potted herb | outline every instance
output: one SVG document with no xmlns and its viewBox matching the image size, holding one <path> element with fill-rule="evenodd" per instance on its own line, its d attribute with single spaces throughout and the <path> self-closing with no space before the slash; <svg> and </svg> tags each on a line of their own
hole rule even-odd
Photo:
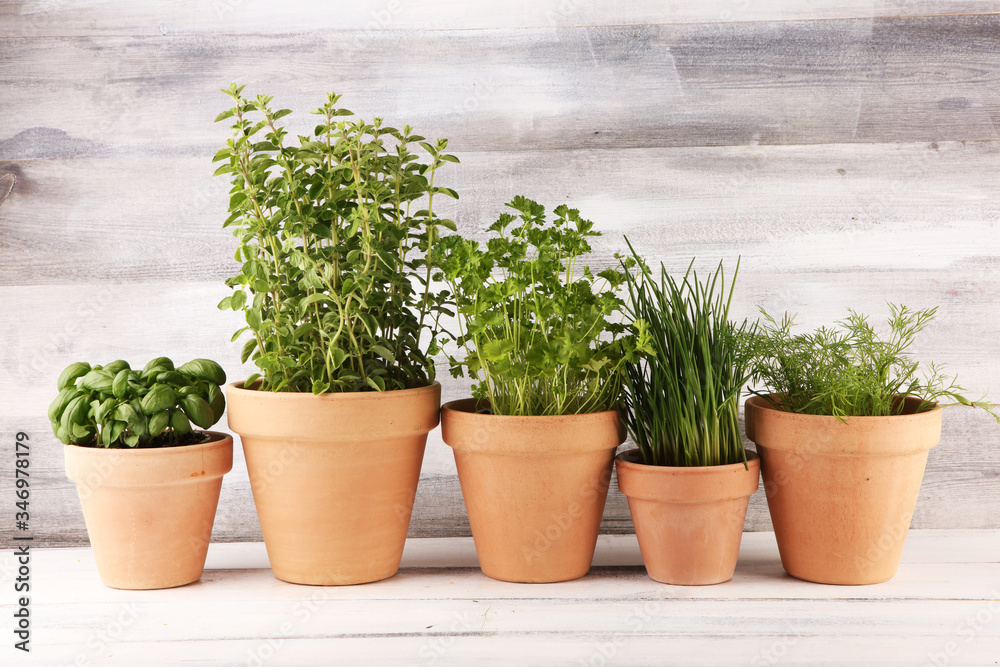
<svg viewBox="0 0 1000 667">
<path fill-rule="evenodd" d="M 457 198 L 457 193 L 434 182 L 438 168 L 458 159 L 446 153 L 447 140 L 428 143 L 408 126 L 400 130 L 375 122 L 344 119 L 352 113 L 338 106 L 339 95 L 328 94 L 312 136 L 300 136 L 295 146 L 277 121 L 292 112 L 272 109 L 267 95 L 249 101 L 235 84 L 225 91 L 236 104 L 216 120 L 233 119 L 233 137 L 214 159 L 223 163 L 216 173 L 231 175 L 230 215 L 225 224 L 234 228 L 242 269 L 226 283 L 235 290 L 218 305 L 244 313 L 247 324 L 233 338 L 248 334 L 241 359 L 252 359 L 261 371 L 229 387 L 229 426 L 241 436 L 256 507 L 273 572 L 278 578 L 295 583 L 328 585 L 370 582 L 392 576 L 398 569 L 418 480 L 427 433 L 439 423 L 440 392 L 431 356 L 437 352 L 438 317 L 447 312 L 448 295 L 431 287 L 432 265 L 426 261 L 443 226 L 454 230 L 454 223 L 433 213 L 439 196 Z"/>
<path fill-rule="evenodd" d="M 473 398 L 446 403 L 442 410 L 443 439 L 452 449 L 481 568 L 491 578 L 520 582 L 563 581 L 583 576 L 590 568 L 607 493 L 614 453 L 626 434 L 618 411 L 626 361 L 636 359 L 639 342 L 619 320 L 623 303 L 614 291 L 625 282 L 625 272 L 609 268 L 596 276 L 577 262 L 591 250 L 587 238 L 600 235 L 575 209 L 557 206 L 554 220 L 546 221 L 544 206 L 518 196 L 507 205 L 517 214 L 504 213 L 489 229 L 494 235 L 482 249 L 477 242 L 454 236 L 443 239 L 438 249 L 443 277 L 456 296 L 460 327 L 457 342 L 464 352 L 464 359 L 451 358 L 453 375 L 473 378 Z"/>
<path fill-rule="evenodd" d="M 626 422 L 630 436 L 638 447 L 616 456 L 619 489 L 626 495 L 648 576 L 663 583 L 689 585 L 716 584 L 733 578 L 749 499 L 758 487 L 760 465 L 756 453 L 744 451 L 739 423 L 739 400 L 749 375 L 744 340 L 751 331 L 745 321 L 738 327 L 728 319 L 738 265 L 727 293 L 722 263 L 708 281 L 700 282 L 692 263 L 681 281 L 675 281 L 661 264 L 658 283 L 644 264 L 639 277 L 628 276 L 628 312 L 648 327 L 651 352 L 638 362 L 628 364 L 625 387 Z"/>
<path fill-rule="evenodd" d="M 837 326 L 803 334 L 792 334 L 793 319 L 786 314 L 780 323 L 766 314 L 754 341 L 752 376 L 766 388 L 746 401 L 746 435 L 758 445 L 765 491 L 783 566 L 794 577 L 828 584 L 868 584 L 886 581 L 895 575 L 918 494 L 928 453 L 940 440 L 942 399 L 985 409 L 1000 421 L 992 405 L 982 402 L 972 403 L 959 393 L 965 391 L 932 364 L 924 376 L 908 351 L 916 336 L 932 321 L 937 308 L 915 311 L 891 304 L 887 336 L 878 334 L 865 316 L 853 312 Z"/>
<path fill-rule="evenodd" d="M 65 467 L 68 477 L 76 483 L 100 577 L 109 588 L 148 589 L 175 587 L 198 580 L 203 572 L 223 476 L 232 466 L 232 437 L 224 433 L 195 431 L 191 424 L 207 430 L 221 418 L 226 405 L 220 386 L 225 383 L 225 373 L 217 363 L 198 358 L 176 368 L 169 358 L 161 357 L 151 361 L 140 371 L 132 370 L 126 361 L 118 360 L 103 366 L 80 362 L 69 365 L 58 378 L 59 393 L 48 410 L 54 433 L 65 446 Z"/>
</svg>

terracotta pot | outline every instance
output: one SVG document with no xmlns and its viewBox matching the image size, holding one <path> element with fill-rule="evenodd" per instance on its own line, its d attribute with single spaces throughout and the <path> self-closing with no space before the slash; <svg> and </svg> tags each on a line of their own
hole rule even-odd
<svg viewBox="0 0 1000 667">
<path fill-rule="evenodd" d="M 686 467 L 642 465 L 639 449 L 618 454 L 616 461 L 619 488 L 626 496 L 643 559 L 649 576 L 659 582 L 678 585 L 704 585 L 725 582 L 732 578 L 737 562 L 749 498 L 759 486 L 760 463 L 756 454 L 747 451 L 747 467 L 742 463 L 727 465 Z"/>
<path fill-rule="evenodd" d="M 428 432 L 438 425 L 441 387 L 437 382 L 427 387 L 394 391 L 315 394 L 248 390 L 239 383 L 227 387 L 229 427 L 240 435 L 263 537 L 274 576 L 287 582 L 318 585 L 345 585 L 382 580 L 397 573 L 409 523 Z"/>
<path fill-rule="evenodd" d="M 122 589 L 156 589 L 180 586 L 198 580 L 203 572 L 223 477 L 232 467 L 232 438 L 228 434 L 208 432 L 214 439 L 204 444 L 154 449 L 109 449 L 66 445 L 65 450 L 65 468 L 67 476 L 76 483 L 98 571 L 105 586 Z"/>
<path fill-rule="evenodd" d="M 442 434 L 445 442 L 453 448 L 458 474 L 481 569 L 489 577 L 505 581 L 531 583 L 566 581 L 587 574 L 592 560 L 609 485 L 614 452 L 626 435 L 618 411 L 562 416 L 502 416 L 475 413 L 477 404 L 472 398 L 448 403 L 442 407 Z"/>
<path fill-rule="evenodd" d="M 850 417 L 845 424 L 830 416 L 805 415 L 776 410 L 762 397 L 751 397 L 746 403 L 746 428 L 748 437 L 758 445 L 765 491 L 783 566 L 794 577 L 821 583 L 858 585 L 884 582 L 895 576 L 919 490 L 929 450 L 940 441 L 941 409 L 913 414 L 917 399 L 907 397 L 903 415 L 884 417 Z"/>
</svg>

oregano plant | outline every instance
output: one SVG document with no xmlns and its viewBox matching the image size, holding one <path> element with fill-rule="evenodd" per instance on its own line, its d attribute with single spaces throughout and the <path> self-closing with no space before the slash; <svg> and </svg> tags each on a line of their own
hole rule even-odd
<svg viewBox="0 0 1000 667">
<path fill-rule="evenodd" d="M 235 333 L 234 340 L 248 333 L 241 359 L 253 359 L 261 371 L 243 383 L 249 388 L 259 377 L 261 390 L 322 393 L 414 388 L 434 380 L 433 356 L 438 350 L 439 318 L 450 313 L 448 293 L 432 287 L 432 266 L 427 260 L 443 227 L 455 230 L 454 223 L 433 213 L 438 197 L 459 198 L 456 192 L 435 182 L 439 168 L 458 159 L 446 152 L 448 140 L 427 141 L 407 125 L 400 130 L 384 124 L 380 117 L 368 123 L 337 105 L 341 96 L 329 92 L 323 106 L 311 112 L 319 118 L 312 135 L 291 139 L 279 121 L 292 112 L 287 109 L 273 110 L 270 96 L 243 97 L 243 87 L 234 84 L 224 91 L 235 105 L 218 116 L 217 121 L 232 119 L 233 136 L 213 159 L 223 162 L 215 173 L 232 178 L 227 222 L 240 244 L 235 257 L 243 266 L 227 283 L 235 290 L 218 307 L 244 312 L 247 325 Z"/>
<path fill-rule="evenodd" d="M 554 210 L 555 218 L 547 221 L 544 206 L 519 195 L 506 205 L 515 212 L 502 214 L 488 229 L 493 235 L 482 249 L 478 242 L 454 235 L 443 238 L 435 250 L 435 259 L 442 269 L 439 275 L 454 293 L 459 315 L 459 333 L 454 339 L 464 353 L 464 358 L 450 357 L 452 375 L 459 377 L 466 372 L 474 379 L 473 396 L 487 402 L 494 415 L 560 415 L 601 411 L 619 407 L 626 362 L 634 362 L 649 343 L 644 322 L 626 323 L 622 315 L 624 304 L 616 291 L 626 282 L 626 271 L 635 264 L 633 259 L 619 257 L 623 269 L 610 268 L 595 274 L 577 261 L 592 251 L 587 239 L 601 234 L 575 210 L 563 205 Z"/>
</svg>

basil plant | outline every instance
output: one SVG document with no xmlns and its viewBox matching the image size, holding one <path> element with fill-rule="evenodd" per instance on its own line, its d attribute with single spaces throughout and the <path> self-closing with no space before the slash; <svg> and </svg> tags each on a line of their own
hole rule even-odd
<svg viewBox="0 0 1000 667">
<path fill-rule="evenodd" d="M 55 436 L 65 444 L 122 448 L 176 446 L 204 442 L 204 435 L 193 431 L 192 424 L 204 430 L 218 422 L 225 410 L 225 400 L 220 387 L 226 380 L 225 372 L 216 362 L 205 359 L 194 359 L 177 368 L 167 357 L 159 357 L 149 362 L 141 371 L 133 370 L 125 360 L 117 360 L 102 366 L 79 362 L 69 365 L 61 374 L 57 382 L 59 393 L 50 406 L 48 414 Z"/>
</svg>

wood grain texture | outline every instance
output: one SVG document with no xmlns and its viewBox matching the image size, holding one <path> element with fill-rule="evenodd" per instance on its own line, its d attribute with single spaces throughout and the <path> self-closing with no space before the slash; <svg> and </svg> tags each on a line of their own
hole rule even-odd
<svg viewBox="0 0 1000 667">
<path fill-rule="evenodd" d="M 15 92 L 3 101 L 4 130 L 0 135 L 0 159 L 124 156 L 211 155 L 225 138 L 225 129 L 210 122 L 227 105 L 218 90 L 232 81 L 249 82 L 247 92 L 277 95 L 277 103 L 300 111 L 317 107 L 328 88 L 346 93 L 343 105 L 359 113 L 408 122 L 427 136 L 448 136 L 457 151 L 736 145 L 995 140 L 1000 96 L 996 42 L 1000 15 L 712 24 L 573 27 L 557 31 L 538 29 L 377 34 L 355 48 L 348 32 L 327 31 L 285 35 L 202 35 L 174 37 L 98 37 L 0 40 L 5 82 Z M 295 127 L 304 131 L 313 125 L 307 114 Z"/>
<path fill-rule="evenodd" d="M 210 158 L 228 134 L 211 120 L 227 103 L 217 89 L 236 79 L 296 110 L 312 108 L 330 87 L 342 92 L 348 109 L 414 125 L 426 136 L 447 136 L 463 163 L 440 173 L 463 197 L 447 211 L 465 234 L 478 238 L 512 196 L 522 193 L 551 205 L 570 202 L 603 231 L 592 267 L 607 266 L 627 235 L 649 259 L 681 272 L 695 255 L 708 266 L 742 257 L 736 316 L 796 311 L 803 326 L 829 324 L 851 307 L 880 317 L 888 300 L 918 307 L 940 305 L 938 319 L 914 350 L 923 358 L 946 363 L 973 395 L 1000 390 L 1000 229 L 1000 86 L 1000 5 L 972 0 L 837 0 L 820 4 L 787 0 L 593 4 L 564 0 L 464 3 L 448 0 L 389 8 L 391 3 L 285 3 L 277 14 L 256 0 L 176 1 L 154 4 L 115 2 L 0 2 L 0 171 L 18 174 L 18 185 L 0 209 L 0 431 L 4 461 L 16 430 L 30 432 L 37 480 L 37 540 L 50 546 L 86 544 L 84 521 L 44 415 L 58 371 L 74 360 L 210 357 L 220 361 L 234 381 L 249 373 L 229 335 L 240 326 L 238 315 L 214 310 L 227 291 L 221 281 L 234 271 L 234 240 L 222 227 L 228 186 L 211 175 Z M 913 524 L 917 527 L 1000 528 L 1000 429 L 979 411 L 952 409 L 946 415 L 942 444 L 931 453 Z M 451 453 L 435 430 L 430 436 L 410 534 L 416 536 L 469 535 Z M 260 539 L 241 452 L 225 480 L 214 539 L 228 543 Z M 624 498 L 612 488 L 602 530 L 622 534 L 632 530 Z M 748 531 L 770 527 L 762 493 L 751 502 Z M 11 505 L 0 502 L 0 544 L 11 538 Z M 468 384 L 444 377 L 444 400 L 466 396 Z M 0 489 L 10 488 L 10 466 L 0 464 Z M 307 131 L 310 117 L 295 115 L 292 130 Z"/>
<path fill-rule="evenodd" d="M 826 586 L 792 579 L 782 572 L 772 533 L 745 534 L 734 580 L 717 586 L 681 587 L 658 584 L 645 576 L 634 537 L 607 536 L 599 542 L 597 561 L 629 564 L 595 567 L 581 580 L 540 586 L 497 582 L 468 566 L 472 540 L 414 540 L 408 543 L 401 572 L 388 580 L 364 586 L 322 588 L 292 585 L 273 579 L 261 544 L 212 544 L 204 577 L 194 585 L 159 591 L 118 591 L 101 586 L 89 549 L 34 550 L 34 627 L 32 660 L 26 660 L 6 644 L 0 649 L 3 664 L 183 664 L 508 665 L 708 665 L 729 664 L 930 665 L 942 653 L 950 665 L 992 664 L 1000 647 L 1000 589 L 983 583 L 1000 581 L 1000 568 L 995 547 L 1000 531 L 913 531 L 896 578 L 883 584 L 860 587 Z M 14 558 L 9 552 L 0 554 L 0 570 L 10 571 Z M 0 611 L 12 614 L 12 605 L 3 604 Z"/>
<path fill-rule="evenodd" d="M 361 40 L 381 32 L 538 28 L 560 28 L 591 25 L 625 25 L 810 20 L 996 13 L 1000 10 L 992 0 L 828 0 L 822 3 L 804 3 L 799 0 L 703 0 L 699 2 L 662 2 L 655 0 L 635 0 L 625 3 L 590 4 L 581 0 L 484 0 L 472 4 L 459 0 L 435 0 L 412 4 L 396 0 L 358 1 L 297 0 L 283 3 L 278 13 L 267 0 L 169 0 L 152 5 L 124 0 L 81 1 L 65 0 L 1 0 L 0 9 L 0 37 L 31 37 L 119 35 L 156 36 L 214 33 L 260 33 L 283 34 L 335 29 L 361 33 Z"/>
<path fill-rule="evenodd" d="M 692 255 L 745 257 L 745 269 L 758 272 L 939 271 L 986 275 L 1000 266 L 1000 201 L 995 184 L 1000 158 L 1000 144 L 994 141 L 851 145 L 647 148 L 612 151 L 593 149 L 524 152 L 455 151 L 463 163 L 440 171 L 440 181 L 460 192 L 462 199 L 439 210 L 457 220 L 463 234 L 479 237 L 515 194 L 524 193 L 552 206 L 567 201 L 606 234 L 595 248 L 622 250 L 621 234 L 626 234 L 655 259 L 670 259 L 672 269 Z M 220 226 L 226 215 L 228 185 L 224 178 L 213 179 L 210 158 L 202 157 L 37 159 L 0 162 L 0 170 L 18 174 L 18 185 L 2 209 L 0 285 L 62 284 L 69 280 L 91 283 L 221 281 L 235 271 L 235 240 Z"/>
</svg>

